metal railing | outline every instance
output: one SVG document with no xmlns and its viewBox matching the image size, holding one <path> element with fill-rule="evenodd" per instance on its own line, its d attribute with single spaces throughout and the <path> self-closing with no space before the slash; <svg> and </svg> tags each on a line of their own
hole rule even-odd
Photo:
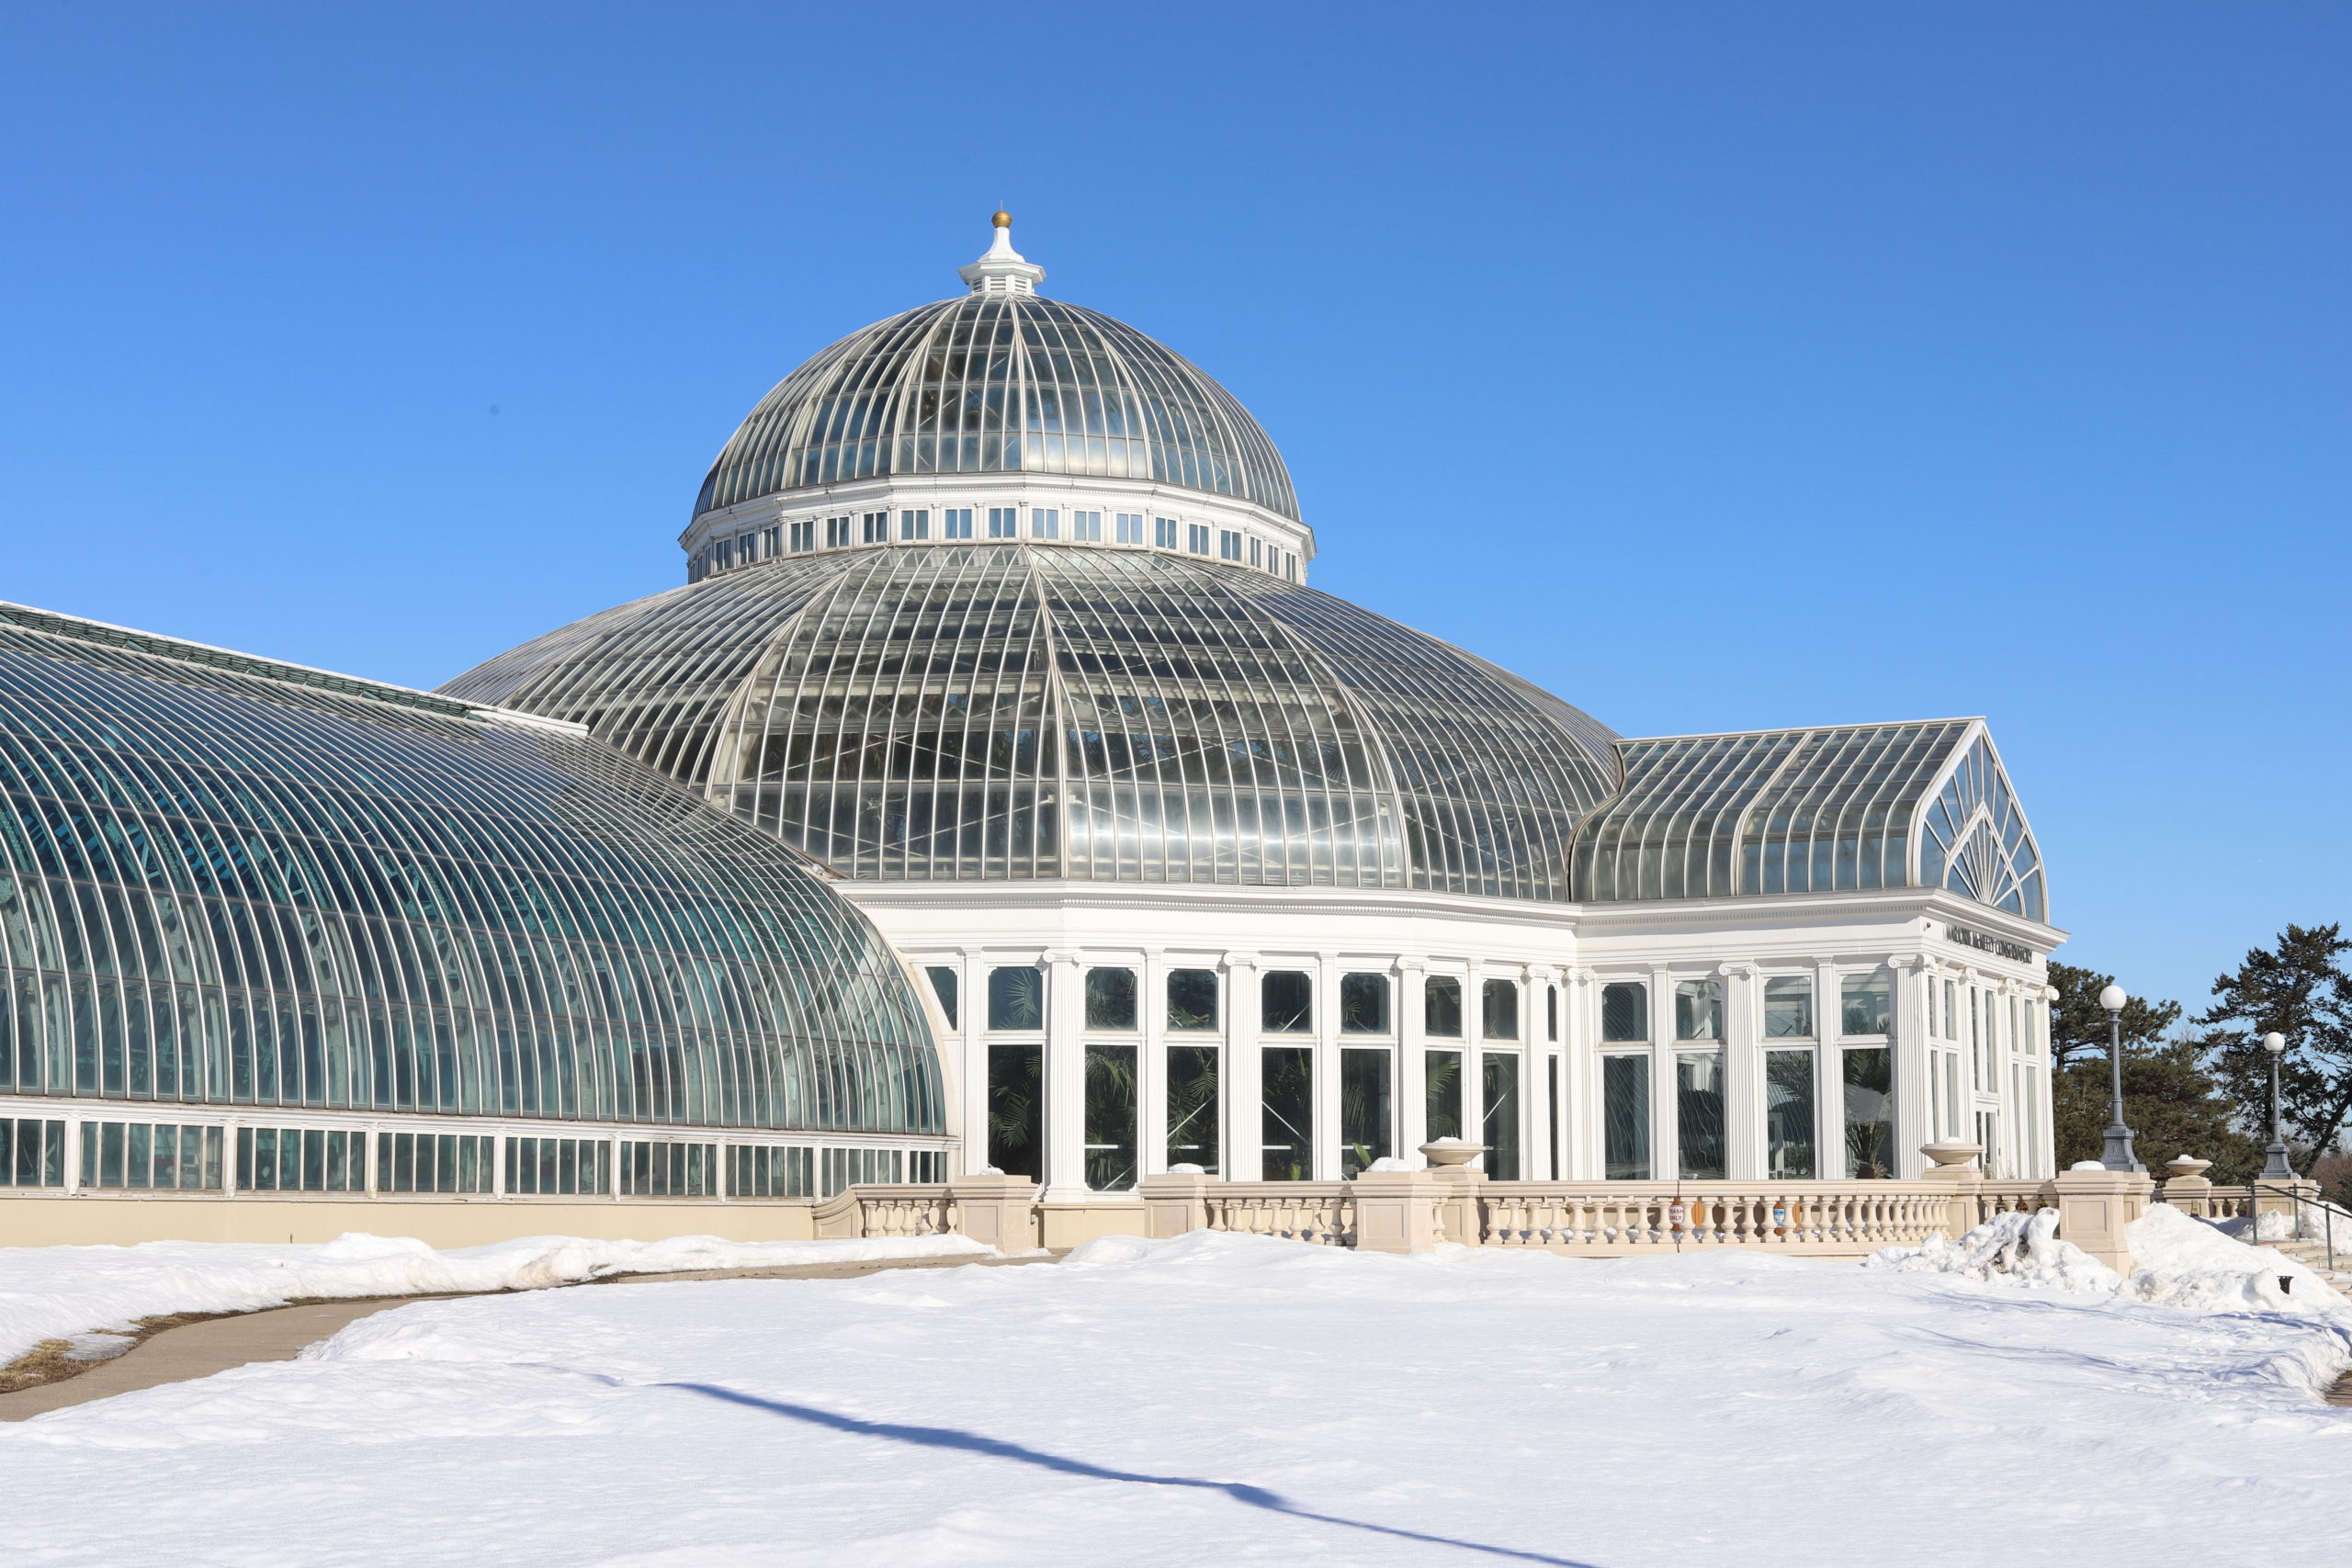
<svg viewBox="0 0 2352 1568">
<path fill-rule="evenodd" d="M 2288 1212 L 2295 1216 L 2294 1234 L 2290 1239 L 2302 1239 L 2301 1208 L 2319 1209 L 2323 1218 L 2323 1236 L 2329 1273 L 2335 1273 L 2336 1265 L 2333 1229 L 2334 1215 L 2338 1212 L 2335 1205 L 2306 1196 L 2296 1189 L 2256 1180 L 2250 1184 L 2250 1191 L 2256 1195 L 2266 1192 L 2287 1198 L 2300 1207 Z M 2261 1204 L 2257 1201 L 2249 1205 L 2250 1241 L 2259 1245 Z"/>
</svg>

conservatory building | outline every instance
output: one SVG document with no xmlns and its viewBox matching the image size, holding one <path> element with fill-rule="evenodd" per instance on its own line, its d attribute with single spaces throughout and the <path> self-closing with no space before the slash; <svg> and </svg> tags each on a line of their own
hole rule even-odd
<svg viewBox="0 0 2352 1568">
<path fill-rule="evenodd" d="M 1142 1177 L 1193 1168 L 1234 1181 L 1336 1180 L 1444 1137 L 1474 1142 L 1495 1181 L 1915 1178 L 1930 1141 L 1981 1143 L 1993 1176 L 2051 1175 L 2045 957 L 2056 943 L 2039 849 L 1984 721 L 1967 717 L 1636 739 L 1478 657 L 1307 585 L 1317 547 L 1277 449 L 1235 398 L 1199 368 L 1120 321 L 1046 297 L 1000 213 L 992 249 L 962 273 L 967 291 L 851 333 L 785 378 L 720 450 L 681 538 L 687 582 L 525 643 L 447 683 L 446 698 L 579 728 L 806 863 L 896 949 L 944 1053 L 943 1148 L 956 1169 L 1032 1175 L 1044 1202 L 1114 1230 Z"/>
</svg>

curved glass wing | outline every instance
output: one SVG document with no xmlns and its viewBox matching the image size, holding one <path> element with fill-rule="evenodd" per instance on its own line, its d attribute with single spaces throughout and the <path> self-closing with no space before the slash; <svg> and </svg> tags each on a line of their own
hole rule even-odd
<svg viewBox="0 0 2352 1568">
<path fill-rule="evenodd" d="M 1149 552 L 1012 544 L 900 547 L 764 564 L 640 602 L 642 614 L 591 638 L 567 628 L 451 682 L 446 691 L 584 721 L 849 876 L 883 879 L 1042 878 L 1415 888 L 1552 900 L 1566 897 L 1566 856 L 1576 822 L 1615 785 L 1605 728 L 1571 707 L 1447 645 L 1327 595 L 1257 573 Z M 738 684 L 719 704 L 718 671 Z"/>
<path fill-rule="evenodd" d="M 469 716 L 449 700 L 355 682 L 329 691 L 209 650 L 145 652 L 66 618 L 0 613 L 0 1091 L 170 1101 L 507 1115 L 785 1130 L 938 1133 L 944 1124 L 938 1064 L 920 1004 L 894 957 L 866 919 L 777 845 L 598 741 Z"/>
<path fill-rule="evenodd" d="M 917 308 L 852 334 L 811 357 L 763 398 L 723 449 L 707 477 L 695 507 L 696 514 L 778 491 L 890 474 L 1033 472 L 1146 479 L 1247 501 L 1294 519 L 1299 513 L 1287 470 L 1270 438 L 1233 396 L 1192 363 L 1122 321 L 1065 302 L 1026 295 L 971 296 Z"/>
<path fill-rule="evenodd" d="M 1625 790 L 1589 817 L 1576 836 L 1576 892 L 1580 899 L 1703 898 L 1732 894 L 1813 894 L 1910 885 L 1911 840 L 1919 836 L 1923 886 L 1944 886 L 2041 920 L 2039 881 L 2025 892 L 2023 869 L 2003 881 L 1975 882 L 1983 857 L 1957 882 L 1948 882 L 1943 856 L 1974 803 L 1985 798 L 1991 841 L 2004 840 L 2004 823 L 2013 823 L 2029 857 L 2033 846 L 1974 719 L 1939 719 L 1920 724 L 1876 724 L 1617 742 L 1625 766 Z M 1943 840 L 1918 835 L 1922 808 L 1956 756 L 1962 766 L 1926 819 L 1928 836 L 1945 822 Z M 1977 886 L 1997 886 L 2000 895 L 1986 899 Z M 1982 751 L 1988 764 L 1970 763 Z"/>
</svg>

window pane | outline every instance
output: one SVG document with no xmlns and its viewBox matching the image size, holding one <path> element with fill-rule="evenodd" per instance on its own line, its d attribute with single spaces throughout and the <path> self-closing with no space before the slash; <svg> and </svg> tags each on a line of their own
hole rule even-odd
<svg viewBox="0 0 2352 1568">
<path fill-rule="evenodd" d="M 1263 1048 L 1262 1156 L 1261 1179 L 1269 1180 L 1304 1180 L 1311 1178 L 1312 1077 L 1312 1050 L 1297 1047 Z"/>
<path fill-rule="evenodd" d="M 1168 1048 L 1168 1158 L 1170 1164 L 1195 1164 L 1210 1174 L 1219 1174 L 1219 1054 L 1216 1046 L 1181 1045 Z"/>
<path fill-rule="evenodd" d="M 1089 1029 L 1134 1030 L 1137 1023 L 1137 990 L 1135 971 L 1125 968 L 1100 967 L 1089 969 L 1086 978 L 1086 1024 Z"/>
<path fill-rule="evenodd" d="M 1683 1041 L 1713 1041 L 1721 1039 L 1721 1005 L 1719 982 L 1711 979 L 1679 981 L 1676 987 L 1675 998 L 1677 1039 Z"/>
<path fill-rule="evenodd" d="M 1424 1053 L 1424 1091 L 1427 1137 L 1431 1141 L 1462 1137 L 1462 1115 L 1461 1053 L 1457 1051 L 1429 1051 Z"/>
<path fill-rule="evenodd" d="M 1842 982 L 1842 1032 L 1848 1035 L 1890 1034 L 1890 977 L 1882 973 L 1864 976 L 1847 976 Z"/>
<path fill-rule="evenodd" d="M 1545 990 L 1546 1041 L 1555 1043 L 1559 1040 L 1559 991 L 1557 987 L 1547 985 Z"/>
<path fill-rule="evenodd" d="M 1042 1179 L 1042 1133 L 1041 1047 L 1035 1045 L 992 1045 L 989 1051 L 989 1100 L 988 1162 L 1009 1174 Z"/>
<path fill-rule="evenodd" d="M 1348 1049 L 1341 1052 L 1340 1110 L 1343 1179 L 1352 1179 L 1374 1161 L 1392 1155 L 1392 1055 L 1388 1050 Z"/>
<path fill-rule="evenodd" d="M 1649 1098 L 1650 1060 L 1645 1055 L 1615 1055 L 1603 1058 L 1605 1175 L 1611 1180 L 1650 1179 L 1649 1136 L 1650 1119 Z"/>
<path fill-rule="evenodd" d="M 1261 1027 L 1264 1032 L 1307 1032 L 1312 1031 L 1311 977 L 1304 972 L 1275 971 L 1264 975 L 1261 984 L 1262 1011 Z"/>
<path fill-rule="evenodd" d="M 1341 983 L 1340 1004 L 1340 1025 L 1342 1032 L 1385 1034 L 1390 1031 L 1388 976 L 1378 974 L 1359 973 L 1344 975 Z"/>
<path fill-rule="evenodd" d="M 1768 1176 L 1782 1179 L 1812 1179 L 1817 1175 L 1815 1149 L 1815 1112 L 1814 1052 L 1807 1050 L 1778 1050 L 1766 1052 Z"/>
<path fill-rule="evenodd" d="M 928 966 L 926 973 L 950 1029 L 958 1027 L 957 999 L 959 977 L 956 970 L 949 966 Z"/>
<path fill-rule="evenodd" d="M 1171 971 L 1168 979 L 1168 1027 L 1177 1030 L 1216 1030 L 1218 1026 L 1218 996 L 1216 973 L 1213 970 L 1182 969 Z"/>
<path fill-rule="evenodd" d="M 1515 1040 L 1519 1038 L 1519 998 L 1517 984 L 1506 979 L 1489 978 L 1483 982 L 1483 1037 L 1489 1040 Z"/>
<path fill-rule="evenodd" d="M 1883 1046 L 1843 1051 L 1843 1099 L 1847 1178 L 1872 1179 L 1894 1178 L 1891 1051 Z"/>
<path fill-rule="evenodd" d="M 1131 1045 L 1089 1045 L 1086 1050 L 1085 1128 L 1086 1184 L 1091 1190 L 1111 1191 L 1128 1190 L 1136 1183 L 1136 1049 Z"/>
<path fill-rule="evenodd" d="M 1450 976 L 1430 976 L 1425 984 L 1425 1033 L 1431 1038 L 1460 1038 L 1463 1034 L 1461 981 Z"/>
<path fill-rule="evenodd" d="M 1677 1054 L 1677 1067 L 1679 1173 L 1684 1179 L 1722 1179 L 1724 1174 L 1724 1142 L 1723 1063 L 1720 1052 Z"/>
<path fill-rule="evenodd" d="M 1607 984 L 1602 990 L 1602 1039 L 1607 1042 L 1645 1042 L 1649 1036 L 1645 984 L 1637 982 Z"/>
<path fill-rule="evenodd" d="M 1521 1179 L 1520 1098 L 1521 1058 L 1517 1053 L 1489 1054 L 1482 1058 L 1484 1100 L 1482 1141 L 1486 1146 L 1484 1168 L 1490 1179 L 1497 1180 Z"/>
<path fill-rule="evenodd" d="M 1781 976 L 1766 979 L 1763 1009 L 1766 1038 L 1812 1038 L 1814 1033 L 1813 1003 L 1813 982 L 1810 976 Z"/>
<path fill-rule="evenodd" d="M 1042 1030 L 1044 975 L 1035 967 L 1000 967 L 990 971 L 988 1027 L 992 1030 Z"/>
</svg>

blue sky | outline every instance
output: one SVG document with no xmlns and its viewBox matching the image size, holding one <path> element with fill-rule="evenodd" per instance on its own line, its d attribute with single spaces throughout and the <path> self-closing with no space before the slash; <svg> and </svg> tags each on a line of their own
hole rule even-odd
<svg viewBox="0 0 2352 1568">
<path fill-rule="evenodd" d="M 873 319 L 951 292 L 1001 202 L 1053 292 L 1129 320 L 1205 366 L 1256 412 L 1286 454 L 1322 547 L 1316 583 L 1497 659 L 1633 734 L 1984 713 L 2048 852 L 2066 957 L 2195 1004 L 2219 971 L 2283 924 L 2352 917 L 2346 818 L 2347 395 L 2352 8 L 2288 5 L 1064 6 L 144 6 L 47 0 L 5 6 L 0 59 L 0 596 L 422 686 L 571 618 L 680 581 L 675 538 L 707 461 L 760 393 L 813 350 Z"/>
</svg>

